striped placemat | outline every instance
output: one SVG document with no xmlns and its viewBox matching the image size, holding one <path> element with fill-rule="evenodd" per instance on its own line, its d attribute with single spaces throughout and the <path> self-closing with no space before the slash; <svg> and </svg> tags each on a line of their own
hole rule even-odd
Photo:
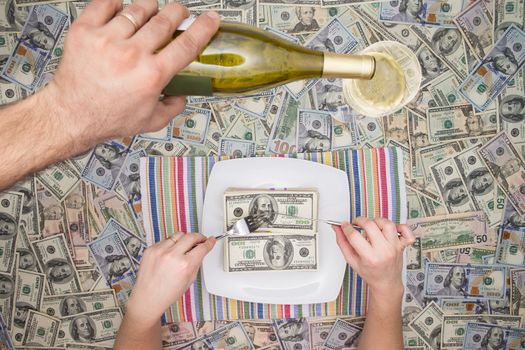
<svg viewBox="0 0 525 350">
<path fill-rule="evenodd" d="M 168 238 L 174 231 L 198 232 L 207 181 L 215 163 L 226 158 L 208 157 L 150 157 L 141 159 L 142 210 L 148 245 L 156 243 Z M 385 217 L 400 223 L 406 221 L 406 195 L 401 150 L 393 148 L 378 148 L 377 149 L 343 150 L 331 152 L 301 154 L 293 155 L 298 158 L 309 160 L 335 167 L 348 173 L 351 203 L 351 218 L 358 216 Z M 298 305 L 281 305 L 244 302 L 210 294 L 205 290 L 200 272 L 195 282 L 177 302 L 166 312 L 163 321 L 168 322 L 182 321 L 254 319 L 347 315 L 362 315 L 366 312 L 367 296 L 367 286 L 349 267 L 345 275 L 341 291 L 336 301 L 320 304 Z"/>
</svg>

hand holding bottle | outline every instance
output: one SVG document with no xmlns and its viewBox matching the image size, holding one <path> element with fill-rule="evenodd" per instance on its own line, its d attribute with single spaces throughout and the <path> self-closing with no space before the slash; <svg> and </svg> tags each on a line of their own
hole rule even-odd
<svg viewBox="0 0 525 350">
<path fill-rule="evenodd" d="M 86 148 L 107 139 L 128 136 L 138 133 L 159 130 L 185 108 L 185 97 L 170 97 L 159 101 L 160 92 L 173 76 L 193 60 L 217 30 L 220 20 L 215 11 L 199 17 L 177 40 L 170 41 L 177 27 L 190 13 L 185 7 L 176 3 L 170 3 L 158 12 L 156 0 L 138 0 L 122 11 L 122 0 L 93 0 L 71 26 L 66 38 L 64 54 L 54 80 L 42 91 L 55 104 L 54 109 L 64 128 L 63 132 Z"/>
</svg>

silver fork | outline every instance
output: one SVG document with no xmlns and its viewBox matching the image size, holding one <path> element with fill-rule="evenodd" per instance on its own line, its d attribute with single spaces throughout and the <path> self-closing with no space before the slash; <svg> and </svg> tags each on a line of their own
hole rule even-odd
<svg viewBox="0 0 525 350">
<path fill-rule="evenodd" d="M 264 221 L 265 216 L 260 214 L 256 215 L 250 215 L 244 218 L 242 218 L 235 222 L 231 229 L 215 238 L 218 240 L 230 235 L 247 235 L 253 232 L 259 228 L 264 224 L 265 220 Z"/>
</svg>

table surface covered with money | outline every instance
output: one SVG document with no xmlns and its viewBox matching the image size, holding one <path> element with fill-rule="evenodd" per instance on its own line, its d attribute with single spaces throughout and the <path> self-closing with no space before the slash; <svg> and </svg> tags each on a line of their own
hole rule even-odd
<svg viewBox="0 0 525 350">
<path fill-rule="evenodd" d="M 338 0 L 181 0 L 195 15 L 210 9 L 218 11 L 223 20 L 242 22 L 258 26 L 285 39 L 318 50 L 355 53 L 380 40 L 395 40 L 408 46 L 418 56 L 424 77 L 417 98 L 395 113 L 378 119 L 356 114 L 344 103 L 341 79 L 326 79 L 297 82 L 242 98 L 188 97 L 188 108 L 161 131 L 106 142 L 85 153 L 28 177 L 0 195 L 0 219 L 13 225 L 0 241 L 0 308 L 2 317 L 0 337 L 8 347 L 36 346 L 46 348 L 87 349 L 84 343 L 95 343 L 102 349 L 111 347 L 125 310 L 126 290 L 130 290 L 145 246 L 140 207 L 139 158 L 147 156 L 248 156 L 389 146 L 403 149 L 410 224 L 418 239 L 408 250 L 403 319 L 405 346 L 410 349 L 513 349 L 523 347 L 525 306 L 525 47 L 524 0 L 402 0 L 378 3 Z M 64 2 L 25 0 L 0 0 L 0 51 L 3 58 L 0 85 L 0 104 L 7 104 L 32 94 L 51 80 L 59 62 L 69 24 L 81 14 L 87 3 L 80 1 Z M 176 322 L 163 325 L 163 345 L 170 348 L 331 349 L 351 348 L 357 345 L 365 317 L 249 321 Z M 52 45 L 34 46 L 29 31 L 41 30 L 36 23 L 45 24 Z M 226 341 L 234 334 L 238 342 L 234 347 Z M 286 337 L 286 330 L 294 329 L 294 337 Z M 53 21 L 40 21 L 50 15 Z"/>
</svg>

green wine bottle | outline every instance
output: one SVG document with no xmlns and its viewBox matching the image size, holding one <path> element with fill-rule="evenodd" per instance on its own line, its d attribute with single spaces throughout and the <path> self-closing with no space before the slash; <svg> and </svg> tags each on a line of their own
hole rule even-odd
<svg viewBox="0 0 525 350">
<path fill-rule="evenodd" d="M 340 54 L 312 50 L 292 43 L 270 33 L 249 25 L 237 23 L 221 22 L 219 29 L 202 52 L 191 64 L 177 74 L 163 90 L 164 95 L 226 96 L 252 93 L 270 88 L 293 81 L 305 79 L 327 77 L 358 79 L 371 79 L 375 72 L 375 58 L 370 55 L 362 55 Z M 175 36 L 180 35 L 181 31 L 176 31 Z"/>
</svg>

